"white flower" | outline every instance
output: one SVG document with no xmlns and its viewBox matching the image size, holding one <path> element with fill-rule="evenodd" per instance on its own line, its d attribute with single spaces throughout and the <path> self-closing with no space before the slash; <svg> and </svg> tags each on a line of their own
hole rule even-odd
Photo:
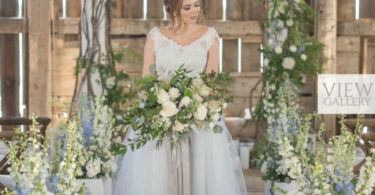
<svg viewBox="0 0 375 195">
<path fill-rule="evenodd" d="M 190 97 L 186 96 L 182 98 L 179 104 L 179 108 L 184 107 L 185 105 L 185 107 L 189 105 L 191 102 L 191 101 Z"/>
<path fill-rule="evenodd" d="M 268 66 L 269 62 L 270 61 L 266 58 L 265 60 L 264 58 L 263 64 L 264 66 Z"/>
<path fill-rule="evenodd" d="M 282 65 L 285 69 L 289 69 L 289 70 L 293 69 L 295 65 L 295 61 L 294 59 L 290 57 L 287 57 L 283 59 Z"/>
<path fill-rule="evenodd" d="M 305 83 L 306 83 L 306 75 L 304 74 L 301 75 L 302 79 L 302 82 Z"/>
<path fill-rule="evenodd" d="M 180 95 L 180 93 L 178 89 L 173 87 L 173 88 L 170 89 L 168 94 L 169 94 L 170 97 L 174 99 L 178 98 Z"/>
<path fill-rule="evenodd" d="M 228 104 L 225 102 L 223 105 L 223 109 L 225 109 L 226 108 Z"/>
<path fill-rule="evenodd" d="M 214 121 L 218 121 L 220 117 L 221 116 L 217 113 L 211 116 L 211 117 Z"/>
<path fill-rule="evenodd" d="M 199 102 L 203 102 L 203 98 L 197 94 L 195 94 L 194 93 L 193 98 Z"/>
<path fill-rule="evenodd" d="M 289 21 L 288 19 L 286 23 L 287 25 L 289 27 L 293 26 L 294 22 L 293 20 L 289 19 Z"/>
<path fill-rule="evenodd" d="M 295 45 L 291 45 L 289 48 L 290 51 L 294 53 L 295 52 L 297 51 L 297 47 Z"/>
<path fill-rule="evenodd" d="M 281 54 L 282 52 L 282 48 L 278 46 L 278 47 L 275 48 L 275 52 L 278 54 Z"/>
<path fill-rule="evenodd" d="M 207 111 L 208 111 L 206 107 L 203 105 L 199 105 L 195 114 L 195 118 L 199 120 L 205 120 L 205 119 L 207 115 Z"/>
<path fill-rule="evenodd" d="M 211 90 L 208 86 L 204 85 L 200 88 L 199 94 L 200 93 L 201 96 L 205 97 L 209 95 L 211 91 Z"/>
<path fill-rule="evenodd" d="M 288 4 L 288 2 L 284 1 L 280 3 L 278 9 L 279 12 L 283 14 L 284 12 L 285 14 L 285 9 Z"/>
<path fill-rule="evenodd" d="M 169 94 L 163 89 L 159 90 L 158 89 L 157 95 L 156 93 L 158 100 L 156 101 L 160 104 L 163 104 L 168 101 L 169 101 Z"/>
<path fill-rule="evenodd" d="M 220 102 L 215 100 L 212 100 L 208 102 L 208 108 L 211 110 L 213 110 L 220 106 Z"/>
<path fill-rule="evenodd" d="M 111 77 L 106 80 L 106 84 L 107 88 L 111 89 L 112 88 L 115 86 L 115 77 Z"/>
<path fill-rule="evenodd" d="M 162 110 L 160 111 L 160 115 L 164 117 L 164 118 L 168 118 L 173 116 L 178 113 L 179 110 L 177 109 L 176 105 L 172 102 L 169 101 L 165 103 L 164 102 Z"/>
<path fill-rule="evenodd" d="M 302 60 L 305 61 L 307 60 L 307 56 L 304 54 L 302 54 L 301 57 Z"/>
<path fill-rule="evenodd" d="M 86 173 L 88 177 L 95 177 L 99 172 L 100 174 L 100 162 L 99 160 L 95 160 L 95 162 L 89 162 L 86 166 L 87 173 Z"/>
<path fill-rule="evenodd" d="M 203 81 L 201 78 L 197 78 L 193 80 L 193 86 L 198 88 L 203 85 L 204 82 Z"/>
<path fill-rule="evenodd" d="M 284 21 L 280 20 L 278 20 L 277 27 L 282 28 L 284 28 Z"/>
<path fill-rule="evenodd" d="M 261 169 L 261 173 L 265 174 L 267 170 L 267 164 L 265 161 L 262 165 Z"/>
<path fill-rule="evenodd" d="M 181 131 L 186 127 L 184 125 L 177 120 L 176 120 L 172 128 L 173 128 L 174 131 Z"/>
<path fill-rule="evenodd" d="M 301 1 L 302 0 L 295 0 L 295 1 L 298 5 Z"/>
</svg>

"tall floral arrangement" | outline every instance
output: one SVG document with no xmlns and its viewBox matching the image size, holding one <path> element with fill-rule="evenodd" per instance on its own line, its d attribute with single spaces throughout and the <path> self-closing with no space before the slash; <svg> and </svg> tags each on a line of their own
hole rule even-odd
<svg viewBox="0 0 375 195">
<path fill-rule="evenodd" d="M 109 178 L 116 169 L 115 156 L 115 151 L 113 150 L 113 146 L 120 136 L 115 127 L 115 117 L 111 108 L 103 102 L 105 99 L 102 95 L 93 99 L 87 100 L 90 102 L 84 102 L 88 99 L 82 98 L 81 104 L 87 104 L 91 105 L 80 110 L 82 112 L 87 112 L 79 114 L 82 116 L 81 123 L 83 127 L 83 139 L 81 143 L 86 151 L 83 155 L 84 159 L 84 163 L 82 167 L 79 168 L 79 177 L 88 178 Z M 92 117 L 88 119 L 84 116 L 90 116 L 90 112 Z"/>
<path fill-rule="evenodd" d="M 265 21 L 267 44 L 259 50 L 264 54 L 264 66 L 262 75 L 264 80 L 265 89 L 262 95 L 263 99 L 257 106 L 255 110 L 254 117 L 261 120 L 266 120 L 269 116 L 266 109 L 271 109 L 265 101 L 270 101 L 274 103 L 279 100 L 275 98 L 277 95 L 277 89 L 284 86 L 286 80 L 295 87 L 290 88 L 291 92 L 298 94 L 300 88 L 306 84 L 306 76 L 315 76 L 321 72 L 321 64 L 324 59 L 323 48 L 323 44 L 317 41 L 309 34 L 308 29 L 312 27 L 311 22 L 314 16 L 314 11 L 304 0 L 270 0 L 268 7 L 268 17 Z M 264 98 L 270 96 L 273 98 Z"/>
<path fill-rule="evenodd" d="M 8 156 L 10 165 L 9 169 L 10 175 L 13 179 L 15 184 L 14 188 L 12 190 L 19 194 L 48 194 L 46 183 L 50 166 L 48 162 L 48 139 L 44 140 L 44 145 L 39 141 L 44 138 L 40 134 L 40 130 L 36 128 L 37 123 L 34 117 L 32 119 L 33 123 L 30 130 L 30 136 L 26 133 L 17 128 L 15 130 L 16 137 L 11 141 L 5 142 L 9 149 L 9 156 Z"/>
</svg>

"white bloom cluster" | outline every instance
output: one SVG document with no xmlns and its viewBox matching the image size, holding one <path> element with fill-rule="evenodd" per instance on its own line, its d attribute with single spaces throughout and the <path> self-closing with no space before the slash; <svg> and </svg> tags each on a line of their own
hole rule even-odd
<svg viewBox="0 0 375 195">
<path fill-rule="evenodd" d="M 366 160 L 365 164 L 361 167 L 360 172 L 359 180 L 358 181 L 355 190 L 355 194 L 362 195 L 370 195 L 373 190 L 374 185 L 375 187 L 375 154 L 374 156 L 375 151 L 373 149 L 371 152 L 373 156 L 371 157 L 366 157 Z"/>
</svg>

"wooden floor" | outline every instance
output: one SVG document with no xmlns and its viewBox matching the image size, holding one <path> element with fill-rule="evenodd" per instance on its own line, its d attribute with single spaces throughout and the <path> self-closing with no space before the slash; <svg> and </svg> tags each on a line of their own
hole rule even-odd
<svg viewBox="0 0 375 195">
<path fill-rule="evenodd" d="M 247 188 L 248 194 L 249 195 L 263 195 L 264 193 L 264 183 L 261 177 L 261 174 L 259 170 L 255 169 L 248 169 L 243 171 Z"/>
</svg>

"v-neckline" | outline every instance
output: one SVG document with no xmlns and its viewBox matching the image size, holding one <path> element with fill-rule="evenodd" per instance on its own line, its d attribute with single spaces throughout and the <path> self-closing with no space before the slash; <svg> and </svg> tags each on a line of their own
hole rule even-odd
<svg viewBox="0 0 375 195">
<path fill-rule="evenodd" d="M 188 44 L 184 45 L 182 45 L 176 41 L 174 39 L 170 38 L 166 35 L 160 31 L 160 27 L 157 27 L 158 32 L 168 40 L 172 41 L 174 43 L 178 46 L 184 48 L 194 44 L 194 43 L 199 41 L 201 39 L 206 35 L 207 35 L 209 31 L 209 27 L 208 26 L 206 32 L 201 35 L 200 37 Z"/>
</svg>

